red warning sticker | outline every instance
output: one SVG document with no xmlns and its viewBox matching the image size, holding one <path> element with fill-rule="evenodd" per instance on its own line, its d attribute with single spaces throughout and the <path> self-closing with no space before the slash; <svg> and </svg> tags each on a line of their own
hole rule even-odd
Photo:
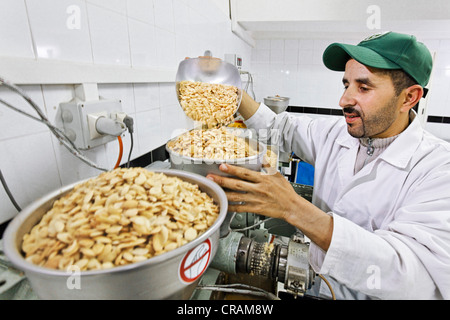
<svg viewBox="0 0 450 320">
<path fill-rule="evenodd" d="M 179 276 L 182 282 L 189 284 L 199 279 L 206 269 L 209 263 L 211 255 L 211 241 L 208 239 L 196 247 L 187 252 L 181 262 L 179 269 Z"/>
</svg>

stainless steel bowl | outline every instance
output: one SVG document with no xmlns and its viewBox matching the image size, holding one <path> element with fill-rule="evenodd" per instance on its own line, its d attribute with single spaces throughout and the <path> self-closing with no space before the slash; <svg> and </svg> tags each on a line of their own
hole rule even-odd
<svg viewBox="0 0 450 320">
<path fill-rule="evenodd" d="M 289 104 L 290 98 L 286 97 L 274 96 L 270 96 L 265 98 L 264 99 L 264 104 L 268 106 L 271 110 L 278 114 L 279 113 L 284 112 L 287 108 Z"/>
<path fill-rule="evenodd" d="M 239 107 L 242 97 L 242 82 L 239 70 L 233 65 L 220 59 L 208 56 L 204 56 L 202 57 L 186 59 L 180 62 L 178 68 L 176 76 L 176 89 L 178 101 L 180 101 L 178 83 L 182 81 L 196 81 L 214 84 L 225 84 L 234 86 L 238 88 L 237 108 Z"/>
<path fill-rule="evenodd" d="M 21 211 L 9 224 L 4 234 L 3 242 L 5 254 L 16 268 L 24 272 L 36 294 L 42 299 L 168 299 L 188 299 L 192 294 L 202 274 L 206 270 L 217 251 L 220 227 L 226 217 L 228 205 L 225 193 L 218 185 L 206 178 L 193 173 L 174 170 L 151 170 L 157 172 L 161 172 L 198 185 L 200 189 L 212 197 L 220 207 L 219 217 L 207 231 L 192 241 L 176 249 L 151 258 L 145 261 L 117 267 L 106 270 L 80 271 L 67 272 L 37 266 L 25 260 L 21 252 L 22 239 L 50 208 L 56 200 L 73 189 L 76 183 L 53 192 L 39 199 Z M 190 255 L 200 249 L 205 251 L 202 268 L 186 277 L 187 270 L 184 264 L 189 263 Z M 193 266 L 198 267 L 200 263 Z"/>
<path fill-rule="evenodd" d="M 209 174 L 214 174 L 224 176 L 230 176 L 219 169 L 220 164 L 224 163 L 238 166 L 257 171 L 261 171 L 264 156 L 267 150 L 266 145 L 254 139 L 246 139 L 253 150 L 258 150 L 258 154 L 249 157 L 236 159 L 215 160 L 199 158 L 195 158 L 178 154 L 168 147 L 170 142 L 177 139 L 177 137 L 175 137 L 166 144 L 166 149 L 170 156 L 171 168 L 190 172 L 205 176 Z"/>
</svg>

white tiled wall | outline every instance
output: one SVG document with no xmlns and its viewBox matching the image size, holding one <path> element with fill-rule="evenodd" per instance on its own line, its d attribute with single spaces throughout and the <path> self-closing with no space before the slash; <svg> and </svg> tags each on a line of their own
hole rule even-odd
<svg viewBox="0 0 450 320">
<path fill-rule="evenodd" d="M 290 97 L 290 104 L 298 106 L 308 106 L 334 108 L 339 108 L 337 98 L 342 91 L 341 79 L 342 75 L 331 72 L 324 67 L 321 60 L 321 56 L 326 46 L 336 40 L 290 39 L 256 40 L 256 46 L 252 53 L 252 70 L 255 83 L 254 87 L 256 98 L 261 101 L 267 96 L 274 95 L 286 96 Z"/>
<path fill-rule="evenodd" d="M 444 39 L 440 40 L 434 40 L 426 42 L 428 46 L 436 51 L 435 63 L 432 87 L 428 104 L 428 114 L 438 116 L 450 117 L 450 39 Z M 427 123 L 427 130 L 439 137 L 440 137 L 450 142 L 450 124 L 431 123 Z"/>
<path fill-rule="evenodd" d="M 228 6 L 228 0 L 4 0 L 0 0 L 0 56 L 63 60 L 99 64 L 109 64 L 142 67 L 160 67 L 176 69 L 180 61 L 186 57 L 202 55 L 205 50 L 211 50 L 215 56 L 223 58 L 225 53 L 239 53 L 244 59 L 244 67 L 249 68 L 251 56 L 251 47 L 232 34 L 228 14 L 222 10 Z M 83 163 L 68 152 L 50 133 L 47 127 L 0 104 L 0 168 L 10 189 L 20 206 L 24 207 L 46 193 L 78 180 L 96 175 L 100 172 Z M 102 97 L 122 100 L 123 111 L 134 118 L 135 125 L 134 146 L 132 159 L 141 156 L 166 143 L 176 130 L 192 128 L 192 123 L 183 113 L 176 100 L 174 83 L 99 84 L 99 93 Z M 74 85 L 37 85 L 21 86 L 44 111 L 51 122 L 59 125 L 58 103 L 70 101 L 74 96 Z M 115 141 L 85 152 L 87 157 L 102 167 L 113 168 L 119 153 L 119 144 Z M 4 189 L 0 185 L 0 224 L 18 213 L 9 200 Z M 34 114 L 30 106 L 18 96 L 0 87 L 0 97 L 15 106 Z M 130 139 L 127 132 L 123 138 L 124 148 L 122 163 L 126 162 L 130 145 Z M 70 28 L 71 18 L 73 8 L 79 11 L 79 28 Z"/>
<path fill-rule="evenodd" d="M 254 76 L 255 86 L 254 84 L 256 98 L 260 101 L 267 96 L 276 94 L 290 97 L 290 105 L 334 108 L 339 109 L 338 101 L 343 91 L 342 81 L 342 73 L 331 71 L 324 67 L 322 60 L 322 53 L 328 45 L 334 42 L 343 42 L 356 44 L 359 40 L 343 39 L 341 34 L 335 38 L 325 39 L 273 39 L 257 40 L 256 48 L 252 50 L 252 71 Z M 450 39 L 418 39 L 426 44 L 431 51 L 436 53 L 434 68 L 428 101 L 427 114 L 432 115 L 450 117 Z M 449 125 L 428 123 L 426 128 L 446 140 L 450 140 L 450 134 Z"/>
</svg>

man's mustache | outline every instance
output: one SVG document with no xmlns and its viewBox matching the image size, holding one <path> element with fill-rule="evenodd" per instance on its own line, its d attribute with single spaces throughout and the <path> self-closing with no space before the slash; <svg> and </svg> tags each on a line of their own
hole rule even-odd
<svg viewBox="0 0 450 320">
<path fill-rule="evenodd" d="M 346 107 L 344 108 L 343 109 L 343 113 L 346 114 L 354 114 L 358 116 L 360 116 L 360 115 L 359 111 L 354 108 L 355 107 Z"/>
</svg>

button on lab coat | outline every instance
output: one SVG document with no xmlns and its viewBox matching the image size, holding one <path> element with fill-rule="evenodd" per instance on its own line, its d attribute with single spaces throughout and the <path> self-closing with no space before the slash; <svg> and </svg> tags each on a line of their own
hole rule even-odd
<svg viewBox="0 0 450 320">
<path fill-rule="evenodd" d="M 423 130 L 413 111 L 411 115 L 411 123 L 378 158 L 368 164 L 354 175 L 354 168 L 360 141 L 348 134 L 344 117 L 323 117 L 312 119 L 306 116 L 294 116 L 285 112 L 277 115 L 262 103 L 257 111 L 245 124 L 261 133 L 268 129 L 280 134 L 280 150 L 293 153 L 315 167 L 313 204 L 333 216 L 333 234 L 329 249 L 325 252 L 312 242 L 310 248 L 310 263 L 316 272 L 322 274 L 329 280 L 338 299 L 450 299 L 450 144 Z M 329 289 L 322 282 L 320 295 L 329 295 Z"/>
</svg>

